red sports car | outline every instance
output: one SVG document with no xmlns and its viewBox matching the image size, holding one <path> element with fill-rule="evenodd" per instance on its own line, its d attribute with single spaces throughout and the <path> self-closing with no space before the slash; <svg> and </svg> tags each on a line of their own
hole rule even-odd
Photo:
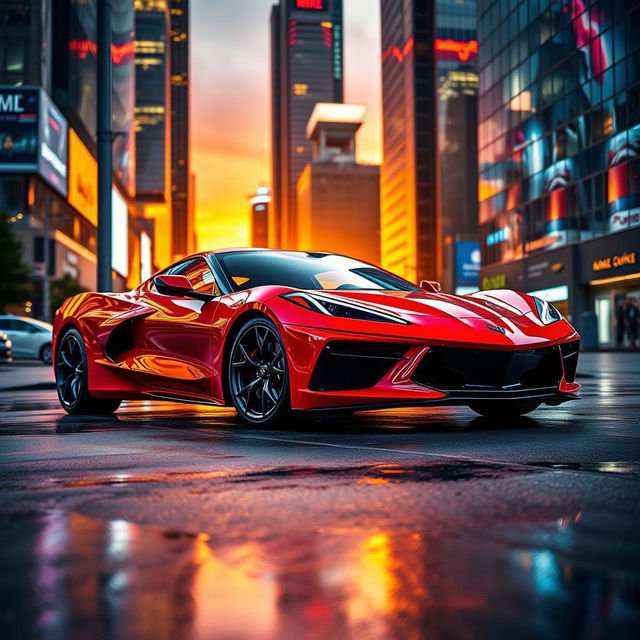
<svg viewBox="0 0 640 640">
<path fill-rule="evenodd" d="M 419 287 L 373 265 L 335 254 L 254 249 L 236 249 L 201 253 L 182 260 L 127 293 L 83 293 L 68 299 L 55 314 L 53 343 L 55 375 L 60 402 L 68 413 L 109 413 L 116 410 L 123 399 L 157 399 L 216 405 L 233 405 L 245 423 L 269 424 L 292 412 L 347 413 L 363 409 L 417 405 L 462 404 L 485 416 L 524 415 L 543 403 L 554 405 L 576 398 L 580 385 L 575 382 L 580 336 L 551 304 L 538 298 L 504 289 L 457 296 L 441 293 L 437 284 L 424 280 Z"/>
</svg>

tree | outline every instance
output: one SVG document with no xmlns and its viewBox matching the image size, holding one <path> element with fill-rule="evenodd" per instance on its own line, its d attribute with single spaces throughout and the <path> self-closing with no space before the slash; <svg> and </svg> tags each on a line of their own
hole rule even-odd
<svg viewBox="0 0 640 640">
<path fill-rule="evenodd" d="M 50 281 L 50 314 L 52 318 L 55 312 L 64 302 L 68 298 L 80 293 L 88 291 L 81 286 L 77 279 L 66 272 L 61 278 L 55 279 Z"/>
<path fill-rule="evenodd" d="M 23 246 L 20 240 L 16 237 L 10 217 L 6 212 L 0 212 L 0 313 L 4 313 L 7 305 L 12 304 L 24 304 L 31 296 L 30 276 L 29 271 L 23 261 Z"/>
</svg>

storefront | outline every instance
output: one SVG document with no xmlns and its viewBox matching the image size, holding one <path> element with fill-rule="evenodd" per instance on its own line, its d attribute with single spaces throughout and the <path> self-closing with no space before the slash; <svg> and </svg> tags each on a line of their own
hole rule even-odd
<svg viewBox="0 0 640 640">
<path fill-rule="evenodd" d="M 481 268 L 481 289 L 507 288 L 526 292 L 552 302 L 557 309 L 581 331 L 589 313 L 596 313 L 598 348 L 630 348 L 635 338 L 635 346 L 640 347 L 640 341 L 635 335 L 634 308 L 640 308 L 640 226 L 554 250 L 549 250 L 538 255 L 514 262 Z"/>
<path fill-rule="evenodd" d="M 598 342 L 600 347 L 626 347 L 637 346 L 637 330 L 634 331 L 634 317 L 633 305 L 637 308 L 640 303 L 640 227 L 584 243 L 580 248 L 580 275 L 581 287 L 588 297 L 589 309 L 596 313 L 598 329 Z M 635 333 L 636 344 L 632 345 Z"/>
</svg>

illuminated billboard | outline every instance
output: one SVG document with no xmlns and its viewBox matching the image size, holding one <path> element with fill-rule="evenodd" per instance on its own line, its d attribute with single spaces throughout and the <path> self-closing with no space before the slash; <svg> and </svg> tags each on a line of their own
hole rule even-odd
<svg viewBox="0 0 640 640">
<path fill-rule="evenodd" d="M 124 277 L 128 276 L 128 210 L 126 202 L 116 189 L 112 187 L 112 269 Z"/>
<path fill-rule="evenodd" d="M 40 149 L 38 164 L 38 170 L 40 175 L 63 195 L 67 196 L 67 144 L 68 128 L 66 120 L 44 91 L 40 91 L 39 145 Z"/>
<path fill-rule="evenodd" d="M 98 197 L 97 174 L 98 169 L 96 160 L 73 129 L 69 129 L 69 161 L 68 200 L 71 205 L 93 225 L 97 226 L 97 207 Z"/>
<path fill-rule="evenodd" d="M 41 88 L 32 88 L 0 87 L 0 172 L 21 172 L 38 173 L 53 187 L 63 195 L 67 195 L 67 121 Z"/>
</svg>

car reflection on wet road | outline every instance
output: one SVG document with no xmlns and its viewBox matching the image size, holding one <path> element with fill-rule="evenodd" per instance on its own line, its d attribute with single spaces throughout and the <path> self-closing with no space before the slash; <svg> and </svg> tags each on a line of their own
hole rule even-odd
<svg viewBox="0 0 640 640">
<path fill-rule="evenodd" d="M 293 425 L 291 430 L 256 430 L 239 426 L 230 410 L 210 410 L 172 404 L 127 403 L 113 420 L 63 417 L 50 390 L 0 391 L 0 622 L 3 638 L 244 638 L 251 639 L 507 637 L 587 638 L 636 637 L 640 617 L 639 488 L 640 474 L 640 355 L 587 355 L 582 371 L 583 401 L 556 409 L 544 408 L 512 424 L 492 424 L 463 408 L 387 411 L 357 415 L 352 422 Z"/>
</svg>

